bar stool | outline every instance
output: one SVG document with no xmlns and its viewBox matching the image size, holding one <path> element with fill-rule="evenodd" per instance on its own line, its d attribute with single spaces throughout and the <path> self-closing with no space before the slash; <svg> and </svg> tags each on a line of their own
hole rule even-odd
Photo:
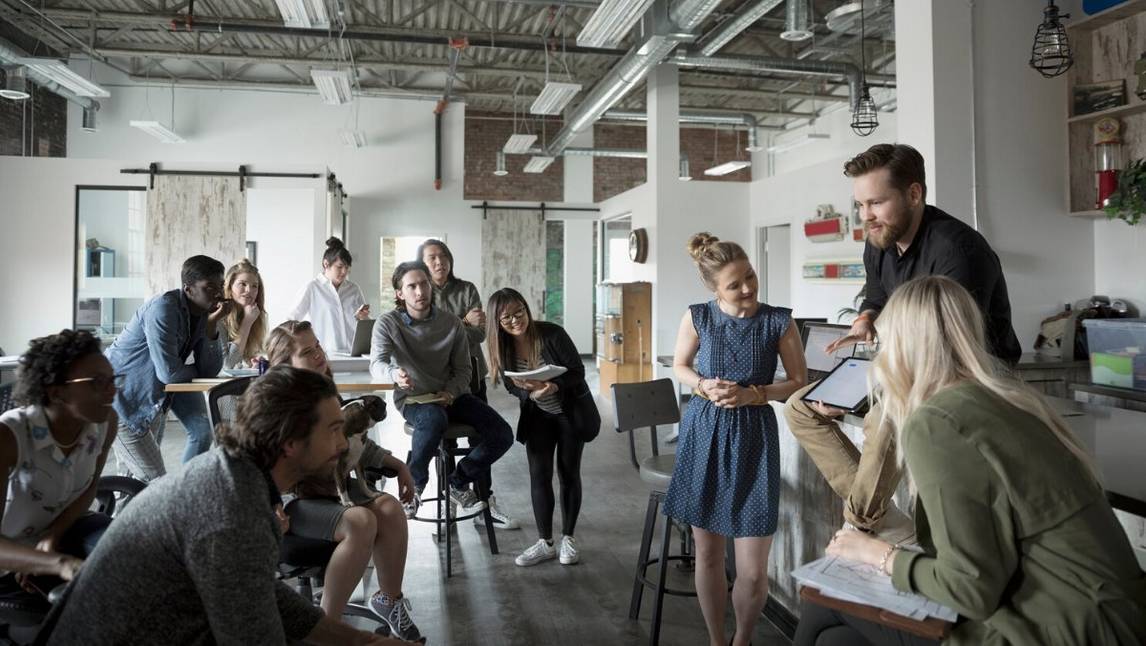
<svg viewBox="0 0 1146 646">
<path fill-rule="evenodd" d="M 487 503 L 482 511 L 455 517 L 448 495 L 448 477 L 454 470 L 456 463 L 455 459 L 467 455 L 471 450 L 470 446 L 458 447 L 458 440 L 466 439 L 468 444 L 478 440 L 478 434 L 471 425 L 450 422 L 442 437 L 435 460 L 436 464 L 436 491 L 433 497 L 422 499 L 422 503 L 435 502 L 437 506 L 437 514 L 433 517 L 415 515 L 412 520 L 436 524 L 436 540 L 441 541 L 444 535 L 446 550 L 446 578 L 452 577 L 452 530 L 456 523 L 482 515 L 485 525 L 491 554 L 496 556 L 499 552 L 493 522 L 488 505 L 489 493 L 479 480 L 474 482 L 475 490 L 479 498 Z M 414 433 L 414 426 L 406 422 L 404 427 L 407 435 L 412 437 Z"/>
<path fill-rule="evenodd" d="M 630 457 L 642 480 L 651 487 L 634 580 L 629 615 L 630 619 L 638 619 L 645 586 L 654 589 L 655 597 L 652 619 L 650 645 L 658 645 L 664 594 L 696 597 L 696 591 L 670 588 L 666 586 L 666 564 L 672 560 L 691 565 L 693 557 L 689 549 L 689 532 L 687 527 L 679 527 L 682 534 L 682 549 L 680 554 L 670 555 L 669 548 L 675 523 L 671 518 L 667 518 L 662 531 L 660 551 L 657 557 L 650 558 L 650 550 L 660 506 L 664 502 L 675 465 L 675 455 L 660 455 L 657 443 L 657 426 L 677 423 L 680 419 L 680 408 L 672 381 L 666 378 L 648 382 L 612 384 L 615 424 L 617 432 L 629 432 Z M 653 455 L 638 462 L 634 430 L 649 427 Z M 647 568 L 658 563 L 658 574 L 655 581 L 648 577 Z"/>
</svg>

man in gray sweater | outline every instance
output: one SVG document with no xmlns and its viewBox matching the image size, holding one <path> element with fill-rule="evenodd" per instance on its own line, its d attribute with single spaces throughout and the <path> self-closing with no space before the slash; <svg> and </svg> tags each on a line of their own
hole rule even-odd
<svg viewBox="0 0 1146 646">
<path fill-rule="evenodd" d="M 470 392 L 470 346 L 461 322 L 456 316 L 433 306 L 429 269 L 420 260 L 401 263 L 395 270 L 392 280 L 398 307 L 378 319 L 373 330 L 370 367 L 373 377 L 395 383 L 394 403 L 414 429 L 409 467 L 418 493 L 413 502 L 404 504 L 408 518 L 412 517 L 420 504 L 421 494 L 429 478 L 428 467 L 450 422 L 469 424 L 480 436 L 469 454 L 459 462 L 450 477 L 449 496 L 463 515 L 483 510 L 486 505 L 468 486 L 489 472 L 490 466 L 513 445 L 511 426 L 489 406 Z"/>
<path fill-rule="evenodd" d="M 255 381 L 240 402 L 234 423 L 216 428 L 217 448 L 188 462 L 182 472 L 156 480 L 128 506 L 110 526 L 74 581 L 63 604 L 49 618 L 50 644 L 120 645 L 133 644 L 279 644 L 301 640 L 316 644 L 359 644 L 395 646 L 403 642 L 356 630 L 325 614 L 276 578 L 282 529 L 274 511 L 280 493 L 308 475 L 332 470 L 347 445 L 342 429 L 343 419 L 334 383 L 315 372 L 280 365 Z"/>
</svg>

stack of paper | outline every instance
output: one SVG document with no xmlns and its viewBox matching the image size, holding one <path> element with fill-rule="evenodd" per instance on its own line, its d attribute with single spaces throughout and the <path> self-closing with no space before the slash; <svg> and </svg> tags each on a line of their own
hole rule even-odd
<svg viewBox="0 0 1146 646">
<path fill-rule="evenodd" d="M 505 371 L 505 375 L 511 378 L 516 379 L 544 381 L 548 381 L 557 377 L 565 373 L 568 370 L 562 366 L 545 365 L 538 368 L 527 371 Z"/>
<path fill-rule="evenodd" d="M 873 566 L 830 556 L 826 556 L 793 570 L 792 576 L 803 584 L 817 589 L 826 596 L 885 609 L 900 615 L 920 620 L 932 616 L 947 621 L 955 621 L 958 615 L 955 611 L 921 595 L 896 590 L 889 577 L 881 573 Z"/>
</svg>

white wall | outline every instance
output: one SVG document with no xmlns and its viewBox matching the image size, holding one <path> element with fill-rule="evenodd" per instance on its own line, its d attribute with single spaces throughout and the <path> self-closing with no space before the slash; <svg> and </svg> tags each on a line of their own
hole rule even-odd
<svg viewBox="0 0 1146 646">
<path fill-rule="evenodd" d="M 74 246 L 76 185 L 143 186 L 143 177 L 122 175 L 119 170 L 130 165 L 124 162 L 101 160 L 74 161 L 69 159 L 0 157 L 0 195 L 4 196 L 0 210 L 0 274 L 0 337 L 0 346 L 9 354 L 23 353 L 30 339 L 73 326 Z"/>
<path fill-rule="evenodd" d="M 1138 308 L 1140 316 L 1146 316 L 1146 225 L 1140 224 L 1132 228 L 1121 221 L 1097 221 L 1094 226 L 1094 245 L 1093 250 L 1095 261 L 1094 292 L 1116 298 L 1130 299 Z"/>
<path fill-rule="evenodd" d="M 809 132 L 831 135 L 829 139 L 814 142 L 780 153 L 761 152 L 759 166 L 764 171 L 767 160 L 771 156 L 770 172 L 753 173 L 756 178 L 781 175 L 817 164 L 825 160 L 841 157 L 845 160 L 865 150 L 874 144 L 897 141 L 898 112 L 882 112 L 878 113 L 879 125 L 871 135 L 864 137 L 855 134 L 850 127 L 852 115 L 847 108 L 830 113 L 819 119 L 813 127 L 806 126 L 783 133 L 769 133 L 762 136 L 767 145 L 798 139 Z M 873 87 L 872 92 L 877 102 L 892 96 L 894 92 Z M 842 161 L 841 166 L 832 170 L 834 174 L 842 175 Z M 912 143 L 907 140 L 900 143 Z"/>
<path fill-rule="evenodd" d="M 358 128 L 366 133 L 370 146 L 355 150 L 342 145 L 337 131 L 354 126 L 353 107 L 322 105 L 317 95 L 230 89 L 175 89 L 176 130 L 190 141 L 179 145 L 162 144 L 128 125 L 128 120 L 154 118 L 169 121 L 171 90 L 110 82 L 113 97 L 101 101 L 100 131 L 92 134 L 81 130 L 79 108 L 70 104 L 68 145 L 70 157 L 132 159 L 137 166 L 156 161 L 172 169 L 193 162 L 230 170 L 247 163 L 272 172 L 286 166 L 331 169 L 350 197 L 351 218 L 349 247 L 355 258 L 351 278 L 360 284 L 376 313 L 390 308 L 385 303 L 379 308 L 379 238 L 447 231 L 458 274 L 481 287 L 480 213 L 462 200 L 463 105 L 450 105 L 443 118 L 443 189 L 434 191 L 434 102 L 373 98 L 359 99 Z M 316 223 L 313 240 L 301 241 L 296 251 L 299 264 L 309 264 L 308 274 L 318 273 L 326 216 Z M 272 285 L 273 289 L 294 292 L 298 285 Z M 114 78 L 116 73 L 102 69 L 98 78 Z"/>
<path fill-rule="evenodd" d="M 589 355 L 593 349 L 593 292 L 595 288 L 593 281 L 592 263 L 594 259 L 593 248 L 593 236 L 597 221 L 591 220 L 571 220 L 564 220 L 564 247 L 563 254 L 564 268 L 564 310 L 563 315 L 564 327 L 580 353 Z"/>
<path fill-rule="evenodd" d="M 313 248 L 322 242 L 313 235 L 315 189 L 301 188 L 285 189 L 250 189 L 247 198 L 247 239 L 258 243 L 256 261 L 263 284 L 268 329 L 287 319 L 287 313 L 295 303 L 299 287 L 316 275 L 312 262 L 299 262 L 295 251 L 300 247 Z"/>
</svg>

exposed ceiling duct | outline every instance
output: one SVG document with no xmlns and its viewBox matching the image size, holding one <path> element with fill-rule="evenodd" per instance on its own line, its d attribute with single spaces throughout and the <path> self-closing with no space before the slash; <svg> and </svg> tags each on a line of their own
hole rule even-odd
<svg viewBox="0 0 1146 646">
<path fill-rule="evenodd" d="M 811 26 L 808 0 L 788 0 L 786 11 L 786 29 L 779 35 L 782 39 L 795 42 L 806 40 L 813 36 Z"/>
<path fill-rule="evenodd" d="M 699 124 L 724 125 L 744 128 L 748 131 L 746 150 L 751 151 L 759 150 L 757 131 L 758 127 L 756 118 L 750 114 L 732 114 L 691 111 L 680 111 L 679 118 L 680 123 Z M 646 113 L 641 112 L 617 110 L 610 110 L 603 114 L 603 118 L 618 121 L 646 122 L 648 118 Z"/>
<path fill-rule="evenodd" d="M 98 110 L 98 102 L 88 97 L 83 97 L 78 95 L 31 68 L 25 67 L 26 77 L 38 85 L 84 108 L 90 109 L 94 107 Z M 0 63 L 18 64 L 29 55 L 5 39 L 0 39 Z"/>
<path fill-rule="evenodd" d="M 775 73 L 814 76 L 843 77 L 847 80 L 851 108 L 854 109 L 862 93 L 863 76 L 859 67 L 851 63 L 831 61 L 819 61 L 761 57 L 724 56 L 720 57 L 703 57 L 679 52 L 669 60 L 682 67 L 764 73 Z M 868 83 L 872 84 L 873 75 L 868 75 Z"/>
<path fill-rule="evenodd" d="M 659 25 L 660 29 L 649 30 L 655 33 L 634 46 L 593 88 L 567 118 L 565 125 L 548 144 L 546 149 L 551 157 L 560 154 L 572 141 L 577 133 L 584 130 L 643 80 L 651 68 L 663 61 L 679 43 L 687 38 L 686 34 L 677 33 L 665 34 L 674 26 L 681 31 L 690 32 L 698 27 L 718 4 L 720 0 L 677 0 L 669 12 L 673 25 Z M 645 18 L 650 24 L 654 22 L 651 15 Z M 657 10 L 655 4 L 650 14 Z"/>
<path fill-rule="evenodd" d="M 758 0 L 743 7 L 732 17 L 722 23 L 703 37 L 698 45 L 699 53 L 705 56 L 711 56 L 751 25 L 783 3 L 785 0 Z"/>
</svg>

